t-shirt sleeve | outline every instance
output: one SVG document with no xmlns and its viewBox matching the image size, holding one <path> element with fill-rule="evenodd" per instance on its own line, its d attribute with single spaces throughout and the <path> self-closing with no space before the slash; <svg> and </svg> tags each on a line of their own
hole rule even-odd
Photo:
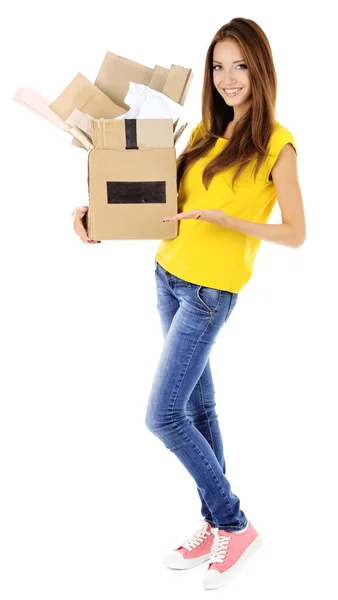
<svg viewBox="0 0 338 600">
<path fill-rule="evenodd" d="M 196 141 L 202 137 L 203 137 L 204 128 L 203 125 L 202 120 L 197 123 L 197 124 L 191 131 L 188 143 L 189 145 L 195 141 Z"/>
<path fill-rule="evenodd" d="M 288 129 L 284 127 L 280 127 L 272 136 L 269 151 L 270 156 L 268 157 L 267 164 L 266 175 L 268 180 L 270 175 L 273 167 L 276 162 L 281 150 L 286 144 L 291 143 L 297 155 L 297 150 L 296 143 L 295 139 L 293 135 Z"/>
</svg>

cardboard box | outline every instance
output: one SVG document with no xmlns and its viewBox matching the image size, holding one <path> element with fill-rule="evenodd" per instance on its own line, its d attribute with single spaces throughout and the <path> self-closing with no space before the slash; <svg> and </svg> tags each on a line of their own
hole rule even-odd
<svg viewBox="0 0 338 600">
<path fill-rule="evenodd" d="M 193 78 L 192 70 L 173 64 L 169 69 L 156 65 L 154 69 L 107 51 L 94 84 L 79 73 L 49 107 L 66 122 L 75 108 L 92 117 L 90 137 L 93 144 L 93 148 L 76 126 L 69 130 L 78 137 L 72 137 L 72 144 L 89 150 L 88 159 L 88 179 L 89 209 L 86 216 L 86 227 L 89 239 L 98 240 L 121 239 L 170 239 L 176 237 L 178 232 L 178 221 L 162 223 L 163 216 L 177 213 L 176 156 L 175 145 L 186 124 L 175 133 L 177 122 L 173 123 L 172 119 L 115 119 L 127 113 L 130 107 L 124 103 L 131 82 L 142 84 L 165 95 L 177 103 L 183 105 Z"/>
<path fill-rule="evenodd" d="M 104 119 L 91 121 L 91 135 L 94 147 L 88 153 L 88 180 L 89 208 L 87 212 L 87 226 L 88 238 L 96 240 L 123 239 L 170 239 L 177 236 L 178 228 L 178 221 L 161 222 L 163 217 L 177 212 L 176 159 L 174 132 L 172 119 Z"/>
</svg>

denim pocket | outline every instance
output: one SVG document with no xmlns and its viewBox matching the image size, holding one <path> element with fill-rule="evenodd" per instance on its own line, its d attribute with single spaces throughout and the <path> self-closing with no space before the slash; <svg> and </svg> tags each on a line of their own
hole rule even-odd
<svg viewBox="0 0 338 600">
<path fill-rule="evenodd" d="M 196 296 L 197 298 L 203 306 L 203 307 L 207 309 L 209 313 L 215 311 L 220 304 L 221 296 L 222 291 L 221 290 L 200 285 L 196 289 Z"/>
</svg>

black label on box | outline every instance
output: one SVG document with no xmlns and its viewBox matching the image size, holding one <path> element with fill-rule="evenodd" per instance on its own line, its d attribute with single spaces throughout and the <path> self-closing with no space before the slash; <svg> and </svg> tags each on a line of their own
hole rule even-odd
<svg viewBox="0 0 338 600">
<path fill-rule="evenodd" d="M 143 181 L 139 182 L 107 181 L 107 202 L 111 204 L 136 204 L 143 203 L 147 204 L 154 203 L 166 203 L 166 181 Z"/>
</svg>

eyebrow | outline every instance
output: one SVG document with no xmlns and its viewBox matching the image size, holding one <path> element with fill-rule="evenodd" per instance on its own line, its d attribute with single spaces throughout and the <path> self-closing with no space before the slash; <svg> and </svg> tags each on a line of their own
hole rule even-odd
<svg viewBox="0 0 338 600">
<path fill-rule="evenodd" d="M 237 61 L 235 61 L 231 64 L 235 64 L 241 62 L 245 62 L 245 59 L 241 59 Z M 218 64 L 222 64 L 221 62 L 214 60 L 213 61 L 213 62 L 217 62 Z"/>
</svg>

